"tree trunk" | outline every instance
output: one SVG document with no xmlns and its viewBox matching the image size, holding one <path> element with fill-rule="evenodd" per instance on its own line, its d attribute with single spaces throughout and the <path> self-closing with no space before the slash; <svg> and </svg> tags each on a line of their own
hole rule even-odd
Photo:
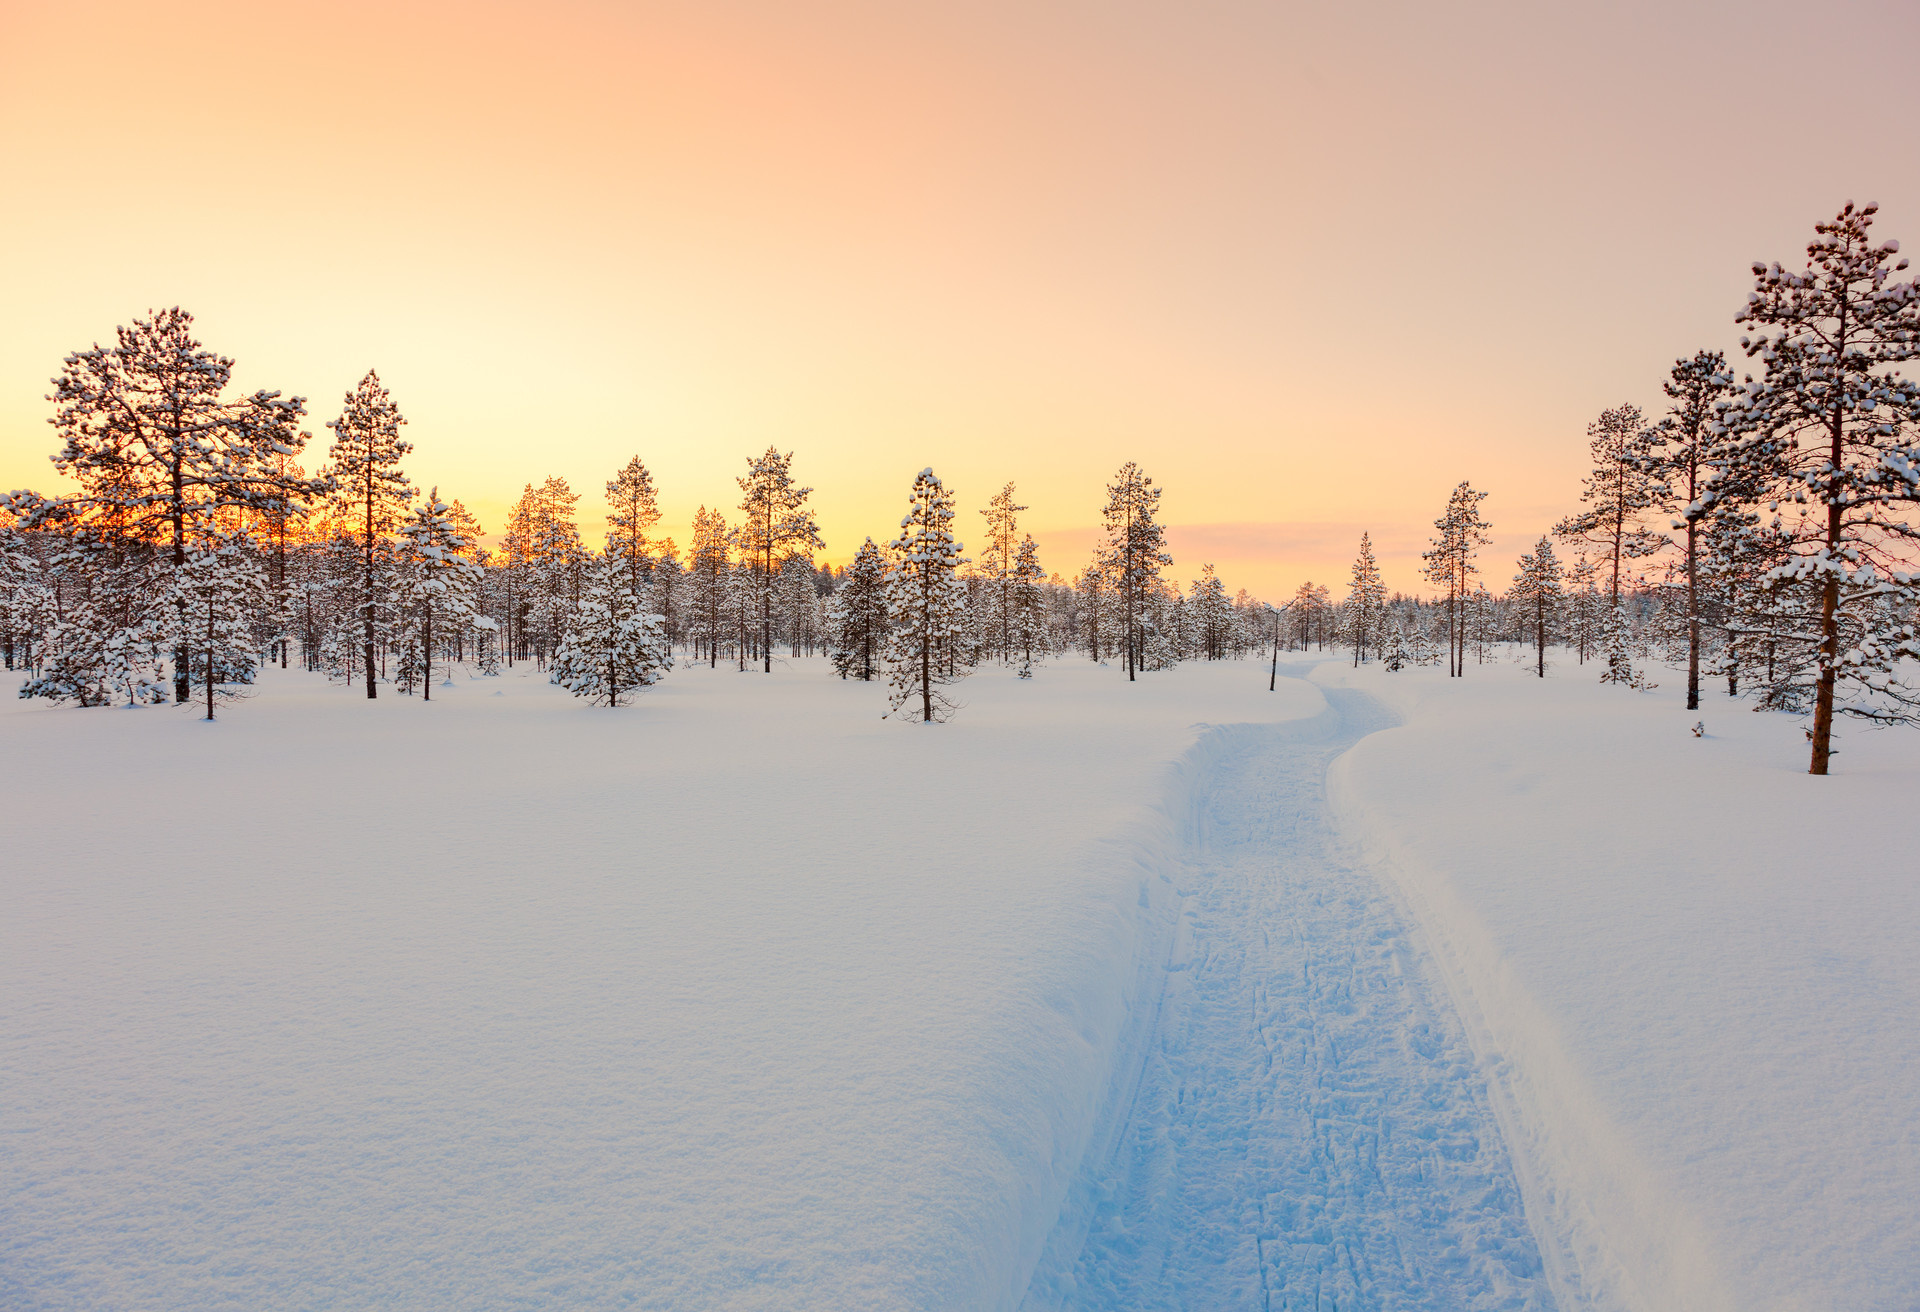
<svg viewBox="0 0 1920 1312">
<path fill-rule="evenodd" d="M 423 699 L 430 701 L 432 682 L 431 676 L 432 620 L 432 610 L 430 601 L 425 604 L 425 617 L 423 641 L 424 694 Z"/>
</svg>

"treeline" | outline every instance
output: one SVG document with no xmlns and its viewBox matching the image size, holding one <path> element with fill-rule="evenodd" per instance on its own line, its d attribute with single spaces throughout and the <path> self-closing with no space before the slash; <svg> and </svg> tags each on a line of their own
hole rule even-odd
<svg viewBox="0 0 1920 1312">
<path fill-rule="evenodd" d="M 251 683 L 263 663 L 299 664 L 377 697 L 382 686 L 430 699 L 436 678 L 461 665 L 482 677 L 527 662 L 579 695 L 614 706 L 682 661 L 770 670 L 779 656 L 827 655 L 841 678 L 890 679 L 899 705 L 938 719 L 947 705 L 936 689 L 985 662 L 1008 663 L 1026 678 L 1044 660 L 1075 650 L 1136 675 L 1188 659 L 1242 657 L 1269 641 L 1273 612 L 1245 594 L 1230 595 L 1209 565 L 1186 591 L 1169 582 L 1156 486 L 1132 464 L 1108 488 L 1105 538 L 1093 561 L 1070 580 L 1044 571 L 1009 482 L 988 504 L 978 557 L 961 556 L 948 493 L 929 469 L 915 481 L 901 535 L 878 545 L 870 537 L 839 570 L 816 562 L 824 545 L 788 452 L 748 458 L 733 508 L 701 506 L 686 547 L 654 533 L 660 519 L 655 479 L 637 455 L 606 482 L 607 537 L 597 549 L 578 530 L 578 495 L 559 477 L 524 488 L 493 548 L 481 545 L 485 529 L 459 501 L 416 488 L 405 471 L 404 415 L 374 372 L 344 398 L 325 463 L 306 471 L 305 400 L 264 391 L 236 400 L 225 395 L 233 364 L 194 339 L 191 316 L 174 308 L 117 330 L 115 344 L 69 355 L 56 382 L 57 465 L 81 490 L 63 497 L 13 492 L 0 519 L 0 656 L 25 676 L 20 693 L 87 706 L 202 700 L 210 718 L 218 701 Z"/>
<path fill-rule="evenodd" d="M 1723 352 L 1706 348 L 1676 362 L 1661 385 L 1666 411 L 1654 420 L 1632 403 L 1607 409 L 1587 428 L 1592 465 L 1580 495 L 1582 506 L 1525 554 L 1504 597 L 1495 597 L 1478 576 L 1477 553 L 1488 541 L 1478 493 L 1465 483 L 1455 489 L 1426 558 L 1426 577 L 1442 591 L 1429 624 L 1414 618 L 1420 607 L 1384 605 L 1365 543 L 1339 620 L 1357 661 L 1370 652 L 1395 662 L 1444 640 L 1451 673 L 1463 673 L 1469 647 L 1524 626 L 1542 674 L 1551 642 L 1598 645 L 1607 681 L 1644 686 L 1632 659 L 1656 653 L 1686 664 L 1688 710 L 1698 708 L 1703 678 L 1724 678 L 1729 694 L 1752 696 L 1757 707 L 1810 712 L 1810 773 L 1828 773 L 1836 715 L 1884 725 L 1920 723 L 1920 693 L 1909 680 L 1920 649 L 1920 531 L 1911 520 L 1920 489 L 1920 388 L 1897 368 L 1920 354 L 1920 283 L 1894 277 L 1908 268 L 1897 241 L 1876 241 L 1870 233 L 1878 207 L 1848 202 L 1830 222 L 1817 224 L 1802 267 L 1754 263 L 1755 286 L 1734 320 L 1749 329 L 1738 349 L 1760 369 L 1737 377 Z"/>
</svg>

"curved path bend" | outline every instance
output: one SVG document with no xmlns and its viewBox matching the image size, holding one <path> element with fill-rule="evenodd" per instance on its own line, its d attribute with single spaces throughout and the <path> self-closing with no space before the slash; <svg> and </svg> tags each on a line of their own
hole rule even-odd
<svg viewBox="0 0 1920 1312">
<path fill-rule="evenodd" d="M 1029 1291 L 1026 1307 L 1109 1312 L 1140 1309 L 1360 1312 L 1364 1309 L 1543 1312 L 1554 1305 L 1482 1074 L 1391 893 L 1342 849 L 1329 812 L 1324 782 L 1332 760 L 1394 718 L 1362 693 L 1327 690 L 1328 712 L 1301 724 L 1215 728 L 1196 793 L 1195 833 L 1182 872 L 1182 921 L 1140 1078 L 1111 1155 L 1091 1165 L 1080 1215 L 1062 1221 L 1086 1240 L 1057 1276 Z"/>
</svg>

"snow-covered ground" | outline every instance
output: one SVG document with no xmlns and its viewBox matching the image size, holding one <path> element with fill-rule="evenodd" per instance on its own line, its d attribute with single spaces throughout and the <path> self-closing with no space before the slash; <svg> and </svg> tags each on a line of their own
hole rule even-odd
<svg viewBox="0 0 1920 1312">
<path fill-rule="evenodd" d="M 960 685 L 961 714 L 937 729 L 880 721 L 883 695 L 799 660 L 767 676 L 685 667 L 622 711 L 584 707 L 525 671 L 378 702 L 292 671 L 207 726 L 183 711 L 1 707 L 0 1306 L 30 1308 L 1261 1308 L 1864 1309 L 1920 1306 L 1920 895 L 1907 819 L 1920 775 L 1920 734 L 1848 734 L 1833 778 L 1809 779 L 1797 723 L 1710 699 L 1700 740 L 1673 693 L 1603 689 L 1570 663 L 1541 683 L 1508 664 L 1470 667 L 1466 678 L 1305 662 L 1270 695 L 1263 664 L 1194 664 L 1141 680 L 1066 660 L 1028 683 L 988 670 Z"/>
<path fill-rule="evenodd" d="M 8 783 L 0 951 L 0 1306 L 33 1308 L 498 1307 L 959 1308 L 1009 1306 L 1019 1297 L 1079 1169 L 1137 1008 L 1157 1000 L 1173 917 L 1169 869 L 1185 806 L 1176 764 L 1206 722 L 1268 721 L 1317 713 L 1321 694 L 1296 680 L 1269 694 L 1264 666 L 1193 666 L 1126 686 L 1123 673 L 1065 661 L 1026 683 L 992 670 L 959 686 L 960 715 L 937 729 L 880 720 L 885 695 L 801 660 L 762 675 L 681 668 L 632 708 L 596 710 L 521 672 L 373 703 L 311 675 L 279 672 L 212 726 L 178 710 L 78 710 L 9 701 L 0 712 Z"/>
<path fill-rule="evenodd" d="M 1512 664 L 1472 666 L 1456 681 L 1439 672 L 1319 667 L 1318 681 L 1369 690 L 1404 714 L 1406 725 L 1370 737 L 1334 767 L 1331 787 L 1344 824 L 1421 921 L 1488 1071 L 1564 1305 L 1638 1309 L 1908 1309 L 1920 1307 L 1920 855 L 1911 828 L 1920 777 L 1920 733 L 1842 727 L 1832 776 L 1809 777 L 1800 720 L 1752 711 L 1709 684 L 1699 713 L 1684 711 L 1683 674 L 1654 670 L 1661 687 L 1647 695 L 1601 686 L 1569 659 L 1542 682 Z"/>
</svg>

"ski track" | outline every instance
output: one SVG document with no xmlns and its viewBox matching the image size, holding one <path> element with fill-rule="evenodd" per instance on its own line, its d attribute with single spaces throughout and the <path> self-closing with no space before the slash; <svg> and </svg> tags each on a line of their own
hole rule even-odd
<svg viewBox="0 0 1920 1312">
<path fill-rule="evenodd" d="M 1098 1164 L 1086 1241 L 1064 1287 L 1030 1299 L 1072 1309 L 1260 1309 L 1264 1312 L 1357 1312 L 1361 1309 L 1549 1310 L 1554 1304 L 1484 1082 L 1459 1023 L 1424 965 L 1396 903 L 1373 876 L 1350 863 L 1334 833 L 1323 786 L 1329 763 L 1362 737 L 1393 720 L 1364 694 L 1328 691 L 1329 713 L 1301 725 L 1216 728 L 1185 875 L 1183 922 L 1134 1103 L 1111 1160 Z"/>
</svg>

